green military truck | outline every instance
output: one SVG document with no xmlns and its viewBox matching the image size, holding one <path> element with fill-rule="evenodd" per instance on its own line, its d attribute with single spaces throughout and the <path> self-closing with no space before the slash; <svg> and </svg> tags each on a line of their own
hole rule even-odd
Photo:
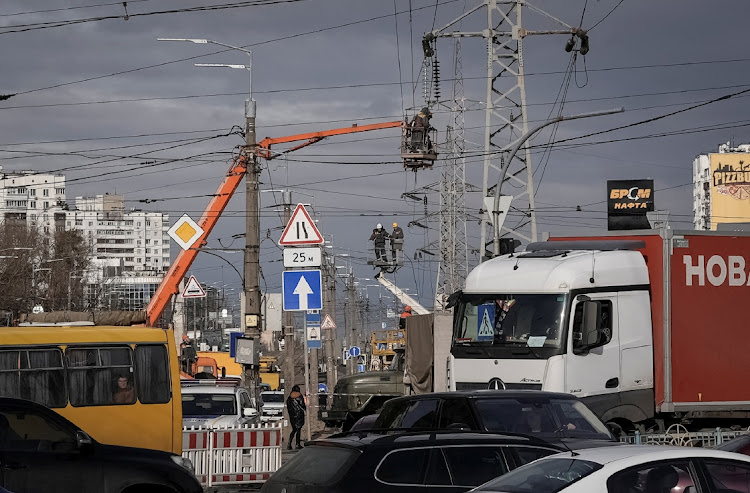
<svg viewBox="0 0 750 493">
<path fill-rule="evenodd" d="M 404 395 L 404 349 L 397 349 L 392 362 L 385 370 L 360 373 L 340 377 L 335 386 L 331 409 L 320 409 L 320 418 L 328 427 L 342 427 L 343 431 L 347 431 L 361 417 L 379 412 L 381 407 L 387 400 Z"/>
</svg>

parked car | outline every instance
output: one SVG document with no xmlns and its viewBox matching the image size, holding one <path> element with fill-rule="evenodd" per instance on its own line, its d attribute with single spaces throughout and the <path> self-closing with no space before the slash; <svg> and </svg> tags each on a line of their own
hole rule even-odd
<svg viewBox="0 0 750 493">
<path fill-rule="evenodd" d="M 285 404 L 284 399 L 284 391 L 263 391 L 261 394 L 262 407 L 261 412 L 261 421 L 277 421 L 283 419 L 283 412 Z"/>
<path fill-rule="evenodd" d="M 707 493 L 744 493 L 750 491 L 750 457 L 738 454 L 710 449 L 645 445 L 627 445 L 585 450 L 575 454 L 567 452 L 543 458 L 491 481 L 473 490 L 479 492 L 528 493 Z"/>
<path fill-rule="evenodd" d="M 573 395 L 529 390 L 480 390 L 436 393 L 406 396 L 387 401 L 372 429 L 464 429 L 497 432 L 509 432 L 533 435 L 549 441 L 560 443 L 564 441 L 574 448 L 611 445 L 615 438 L 603 422 L 582 402 Z"/>
<path fill-rule="evenodd" d="M 215 428 L 259 423 L 260 419 L 255 402 L 247 390 L 232 383 L 224 385 L 220 382 L 209 380 L 202 380 L 183 384 L 181 388 L 182 402 L 183 426 L 194 427 Z"/>
<path fill-rule="evenodd" d="M 419 491 L 424 492 L 456 493 L 466 491 L 525 463 L 558 452 L 561 448 L 532 437 L 470 432 L 447 432 L 434 431 L 405 433 L 391 435 L 351 433 L 347 436 L 310 442 L 265 482 L 261 492 L 275 493 L 303 491 L 307 493 L 341 493 L 355 491 L 359 493 L 394 493 Z"/>
<path fill-rule="evenodd" d="M 715 450 L 719 450 L 738 453 L 745 455 L 750 455 L 750 435 L 743 435 L 735 438 L 722 443 L 714 447 Z"/>
<path fill-rule="evenodd" d="M 203 489 L 193 474 L 193 466 L 190 461 L 177 455 L 162 451 L 101 444 L 71 422 L 47 408 L 31 401 L 9 398 L 0 398 L 0 485 L 14 493 L 35 493 L 44 492 L 67 493 L 121 493 L 125 491 L 153 491 L 181 493 L 201 493 Z M 119 426 L 114 421 L 111 426 Z"/>
</svg>

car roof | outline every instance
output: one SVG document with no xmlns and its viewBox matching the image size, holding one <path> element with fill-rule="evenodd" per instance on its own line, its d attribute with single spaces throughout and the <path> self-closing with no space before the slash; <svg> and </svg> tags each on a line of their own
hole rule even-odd
<svg viewBox="0 0 750 493">
<path fill-rule="evenodd" d="M 453 430 L 444 431 L 436 430 L 422 431 L 373 432 L 369 430 L 363 430 L 359 432 L 353 432 L 343 436 L 335 436 L 324 439 L 309 442 L 308 446 L 313 445 L 350 447 L 362 450 L 372 447 L 381 447 L 397 449 L 402 448 L 425 446 L 468 445 L 516 445 L 539 446 L 557 450 L 563 450 L 558 446 L 537 438 L 518 434 L 506 433 L 501 434 L 497 433 L 470 431 L 465 432 Z"/>
<path fill-rule="evenodd" d="M 694 457 L 707 457 L 733 459 L 750 462 L 750 457 L 735 453 L 703 448 L 654 445 L 614 445 L 589 449 L 577 450 L 575 458 L 581 460 L 589 461 L 603 465 L 612 464 L 620 462 L 625 463 L 633 462 L 632 459 L 638 459 L 633 463 L 642 463 L 668 459 Z M 571 452 L 565 452 L 549 456 L 542 460 L 554 458 L 571 458 Z"/>
<path fill-rule="evenodd" d="M 238 387 L 223 386 L 205 385 L 195 385 L 193 386 L 183 386 L 181 389 L 181 394 L 235 394 L 241 390 L 245 390 Z"/>
<path fill-rule="evenodd" d="M 260 393 L 265 394 L 279 394 L 283 395 L 285 393 L 282 391 L 263 391 Z"/>
<path fill-rule="evenodd" d="M 468 391 L 459 391 L 441 392 L 413 395 L 398 397 L 390 400 L 387 402 L 395 402 L 437 398 L 440 399 L 462 397 L 474 399 L 479 398 L 531 398 L 536 397 L 552 399 L 557 399 L 578 400 L 578 398 L 572 394 L 553 392 L 534 390 L 472 390 Z"/>
</svg>

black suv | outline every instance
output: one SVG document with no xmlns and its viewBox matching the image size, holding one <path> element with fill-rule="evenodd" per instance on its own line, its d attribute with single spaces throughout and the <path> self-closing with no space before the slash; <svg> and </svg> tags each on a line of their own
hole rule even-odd
<svg viewBox="0 0 750 493">
<path fill-rule="evenodd" d="M 43 492 L 72 493 L 202 493 L 202 488 L 193 473 L 190 461 L 174 454 L 161 451 L 100 444 L 72 423 L 58 414 L 38 404 L 25 400 L 9 398 L 0 398 L 0 479 L 2 486 L 14 493 L 39 493 Z M 121 426 L 116 421 L 111 426 Z"/>
<path fill-rule="evenodd" d="M 574 448 L 585 448 L 595 446 L 611 445 L 615 439 L 604 423 L 582 402 L 573 395 L 541 391 L 519 390 L 480 390 L 436 393 L 406 396 L 392 399 L 386 402 L 377 420 L 372 426 L 372 430 L 397 429 L 462 429 L 495 432 L 508 432 L 532 435 L 554 443 L 570 445 Z"/>
<path fill-rule="evenodd" d="M 356 491 L 360 493 L 440 492 L 445 493 L 464 492 L 531 461 L 565 450 L 535 438 L 523 436 L 455 431 L 410 432 L 384 435 L 352 432 L 347 435 L 310 442 L 274 474 L 262 487 L 261 492 L 275 493 L 303 491 L 307 493 L 340 493 Z"/>
</svg>

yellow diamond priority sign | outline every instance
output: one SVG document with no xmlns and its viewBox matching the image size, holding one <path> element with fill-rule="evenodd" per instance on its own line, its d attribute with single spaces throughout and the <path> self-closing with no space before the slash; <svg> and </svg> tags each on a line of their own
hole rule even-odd
<svg viewBox="0 0 750 493">
<path fill-rule="evenodd" d="M 196 241 L 203 235 L 204 231 L 201 227 L 186 214 L 185 214 L 169 229 L 168 234 L 183 250 L 187 250 L 191 248 Z"/>
</svg>

